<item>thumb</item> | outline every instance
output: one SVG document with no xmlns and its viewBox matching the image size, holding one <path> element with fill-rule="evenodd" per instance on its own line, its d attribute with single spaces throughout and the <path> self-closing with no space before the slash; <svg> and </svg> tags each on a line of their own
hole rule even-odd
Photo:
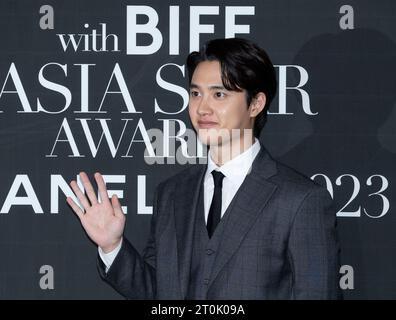
<svg viewBox="0 0 396 320">
<path fill-rule="evenodd" d="M 123 213 L 120 202 L 117 196 L 118 195 L 113 195 L 111 199 L 112 206 L 114 210 L 116 216 L 120 216 L 124 217 L 124 213 Z"/>
</svg>

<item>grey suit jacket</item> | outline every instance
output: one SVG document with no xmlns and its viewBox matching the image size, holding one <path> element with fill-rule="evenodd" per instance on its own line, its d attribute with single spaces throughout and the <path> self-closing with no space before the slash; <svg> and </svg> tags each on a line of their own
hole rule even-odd
<svg viewBox="0 0 396 320">
<path fill-rule="evenodd" d="M 335 299 L 341 297 L 338 283 L 339 275 L 339 248 L 336 233 L 336 217 L 332 207 L 332 200 L 327 190 L 295 171 L 275 161 L 263 147 L 252 164 L 252 168 L 234 198 L 222 239 L 217 252 L 208 288 L 207 299 Z M 122 248 L 106 274 L 103 263 L 98 258 L 98 267 L 101 277 L 125 297 L 133 299 L 185 299 L 188 286 L 192 249 L 192 244 L 195 215 L 204 213 L 197 212 L 199 192 L 206 169 L 206 165 L 194 165 L 158 185 L 155 193 L 151 231 L 147 246 L 141 256 L 125 237 Z"/>
</svg>

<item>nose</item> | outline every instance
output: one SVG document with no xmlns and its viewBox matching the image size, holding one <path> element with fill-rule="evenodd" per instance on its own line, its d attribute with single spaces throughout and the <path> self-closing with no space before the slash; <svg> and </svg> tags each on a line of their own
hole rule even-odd
<svg viewBox="0 0 396 320">
<path fill-rule="evenodd" d="M 203 115 L 207 114 L 211 114 L 212 112 L 212 108 L 211 110 L 210 104 L 207 98 L 203 97 L 199 103 L 197 109 L 197 113 L 202 116 Z"/>
</svg>

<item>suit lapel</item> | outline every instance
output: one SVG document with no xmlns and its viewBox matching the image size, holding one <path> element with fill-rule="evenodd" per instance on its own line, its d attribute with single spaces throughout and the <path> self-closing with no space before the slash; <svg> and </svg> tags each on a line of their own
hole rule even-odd
<svg viewBox="0 0 396 320">
<path fill-rule="evenodd" d="M 175 192 L 175 198 L 174 211 L 177 242 L 178 266 L 182 298 L 183 300 L 186 295 L 189 281 L 193 239 L 195 219 L 198 206 L 199 195 L 202 182 L 206 169 L 206 165 L 198 165 L 192 169 L 191 173 L 181 180 Z"/>
<path fill-rule="evenodd" d="M 247 176 L 236 194 L 234 199 L 230 205 L 229 217 L 224 227 L 223 235 L 217 253 L 216 259 L 214 263 L 211 279 L 209 286 L 211 285 L 221 270 L 229 260 L 238 248 L 247 233 L 254 224 L 256 220 L 263 210 L 269 199 L 276 189 L 276 185 L 266 180 L 271 176 L 277 173 L 276 164 L 270 157 L 262 145 L 261 149 L 253 163 L 251 171 Z"/>
</svg>

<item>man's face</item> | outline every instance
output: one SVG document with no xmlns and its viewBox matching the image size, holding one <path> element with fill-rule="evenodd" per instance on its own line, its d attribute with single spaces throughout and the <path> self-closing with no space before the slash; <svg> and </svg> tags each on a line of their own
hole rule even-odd
<svg viewBox="0 0 396 320">
<path fill-rule="evenodd" d="M 250 108 L 247 107 L 246 98 L 246 91 L 230 91 L 225 89 L 222 83 L 221 74 L 221 67 L 219 61 L 205 61 L 198 64 L 193 74 L 190 87 L 189 113 L 191 121 L 202 143 L 209 145 L 219 144 L 223 146 L 230 143 L 233 144 L 238 143 L 245 133 L 244 129 L 253 129 L 254 119 L 250 114 Z M 233 128 L 238 130 L 231 131 Z"/>
</svg>

